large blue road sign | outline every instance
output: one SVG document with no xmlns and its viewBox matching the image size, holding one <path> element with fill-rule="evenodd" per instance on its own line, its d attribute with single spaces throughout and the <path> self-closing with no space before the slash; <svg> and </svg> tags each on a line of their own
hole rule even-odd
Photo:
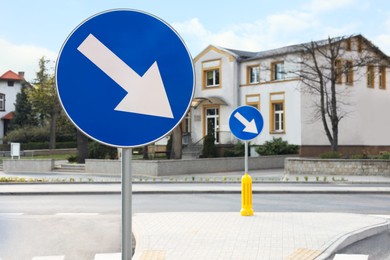
<svg viewBox="0 0 390 260">
<path fill-rule="evenodd" d="M 252 106 L 240 106 L 233 111 L 229 119 L 229 125 L 230 129 L 234 136 L 241 140 L 248 141 L 246 140 L 251 140 L 258 136 L 261 132 L 263 128 L 264 123 L 263 118 L 259 110 Z"/>
<path fill-rule="evenodd" d="M 191 56 L 182 39 L 167 23 L 152 15 L 140 11 L 125 9 L 118 9 L 100 13 L 86 20 L 75 29 L 66 40 L 60 52 L 56 67 L 56 81 L 59 98 L 64 110 L 75 125 L 88 136 L 102 143 L 117 147 L 136 147 L 145 145 L 156 141 L 172 131 L 183 119 L 190 105 L 194 91 L 194 70 Z"/>
</svg>

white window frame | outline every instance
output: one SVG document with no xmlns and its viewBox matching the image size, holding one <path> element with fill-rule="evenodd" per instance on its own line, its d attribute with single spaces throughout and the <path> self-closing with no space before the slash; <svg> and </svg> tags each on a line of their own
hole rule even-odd
<svg viewBox="0 0 390 260">
<path fill-rule="evenodd" d="M 284 113 L 284 102 L 276 102 L 278 103 L 273 103 L 274 123 L 274 132 L 278 133 L 279 132 L 284 132 L 284 120 L 285 122 Z M 281 110 L 277 110 L 276 107 L 278 106 L 281 105 Z"/>
<path fill-rule="evenodd" d="M 248 78 L 249 84 L 256 84 L 260 82 L 260 66 L 256 65 L 257 66 L 250 66 L 248 69 Z"/>
<path fill-rule="evenodd" d="M 0 111 L 5 111 L 5 102 L 6 98 L 5 100 L 6 95 L 2 93 L 0 93 Z"/>
<path fill-rule="evenodd" d="M 285 70 L 284 61 L 279 61 L 277 62 L 273 62 L 272 65 L 272 80 L 276 80 L 274 81 L 280 80 L 284 80 L 285 78 Z"/>
</svg>

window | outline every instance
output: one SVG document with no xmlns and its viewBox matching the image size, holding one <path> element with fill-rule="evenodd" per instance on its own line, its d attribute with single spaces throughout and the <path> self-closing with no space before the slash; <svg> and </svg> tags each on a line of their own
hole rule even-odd
<svg viewBox="0 0 390 260">
<path fill-rule="evenodd" d="M 250 84 L 255 84 L 260 82 L 260 67 L 258 66 L 251 66 L 247 68 L 247 78 L 248 78 L 247 82 Z"/>
<path fill-rule="evenodd" d="M 9 87 L 13 87 L 14 85 L 14 81 L 8 81 L 7 83 Z"/>
<path fill-rule="evenodd" d="M 352 61 L 346 61 L 346 66 L 345 64 L 346 68 L 345 72 L 346 78 L 346 84 L 353 85 L 354 78 L 353 63 Z"/>
<path fill-rule="evenodd" d="M 202 63 L 202 75 L 203 81 L 202 79 L 203 88 L 210 88 L 221 87 L 220 75 L 221 69 L 221 60 L 213 60 L 209 61 L 206 61 Z"/>
<path fill-rule="evenodd" d="M 270 132 L 275 134 L 276 133 L 285 133 L 285 108 L 284 93 L 271 93 L 270 96 Z"/>
<path fill-rule="evenodd" d="M 336 59 L 335 62 L 335 68 L 336 84 L 342 84 L 342 61 L 340 59 Z"/>
<path fill-rule="evenodd" d="M 351 51 L 351 47 L 352 43 L 351 42 L 351 38 L 347 38 L 349 39 L 346 39 L 346 49 L 347 51 Z"/>
<path fill-rule="evenodd" d="M 283 103 L 274 103 L 273 105 L 273 109 L 274 123 L 273 128 L 274 132 L 283 132 L 284 128 L 284 112 Z"/>
<path fill-rule="evenodd" d="M 281 80 L 285 79 L 285 73 L 284 66 L 284 62 L 273 62 L 275 63 L 271 63 L 271 80 Z"/>
<path fill-rule="evenodd" d="M 379 89 L 386 89 L 386 67 L 384 66 L 380 66 L 379 69 Z"/>
<path fill-rule="evenodd" d="M 259 110 L 260 110 L 260 95 L 258 94 L 253 94 L 251 95 L 247 95 L 246 98 L 246 105 L 252 106 Z"/>
<path fill-rule="evenodd" d="M 213 69 L 215 70 L 205 71 L 206 84 L 206 87 L 214 87 L 219 86 L 219 69 Z"/>
<path fill-rule="evenodd" d="M 361 38 L 358 38 L 358 43 L 357 41 L 358 46 L 357 49 L 359 53 L 361 53 L 363 49 L 363 43 Z"/>
<path fill-rule="evenodd" d="M 5 94 L 0 93 L 0 111 L 5 111 Z"/>
<path fill-rule="evenodd" d="M 367 65 L 367 75 L 366 73 L 367 79 L 367 87 L 370 88 L 374 88 L 375 80 L 374 69 L 374 65 Z"/>
</svg>

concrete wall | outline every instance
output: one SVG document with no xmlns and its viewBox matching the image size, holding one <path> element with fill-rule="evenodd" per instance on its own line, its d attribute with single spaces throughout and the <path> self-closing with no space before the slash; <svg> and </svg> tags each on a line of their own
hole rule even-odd
<svg viewBox="0 0 390 260">
<path fill-rule="evenodd" d="M 236 158 L 217 158 L 207 159 L 185 160 L 132 160 L 132 175 L 164 176 L 190 174 L 196 174 L 233 171 L 244 171 L 244 157 L 238 157 Z M 120 167 L 120 161 L 112 160 L 86 160 L 86 172 L 91 173 L 106 174 L 119 175 L 121 170 Z M 283 168 L 286 156 L 265 156 L 261 157 L 249 158 L 249 171 L 262 169 Z"/>
<path fill-rule="evenodd" d="M 285 165 L 285 174 L 304 174 L 311 175 L 309 174 L 324 175 L 375 175 L 390 176 L 390 160 L 370 160 L 366 159 L 362 160 L 329 159 L 316 159 L 294 158 L 286 158 Z"/>
<path fill-rule="evenodd" d="M 132 160 L 132 175 L 161 176 L 210 173 L 219 172 L 240 171 L 244 171 L 244 157 L 235 157 L 233 158 L 218 158 L 187 160 Z M 3 167 L 5 172 L 37 172 L 41 173 L 50 172 L 54 169 L 54 160 L 33 160 L 22 159 L 18 160 L 3 160 Z M 117 160 L 103 160 L 87 159 L 85 163 L 85 173 L 107 175 L 120 176 L 121 170 L 121 161 Z M 263 156 L 248 158 L 249 166 L 249 171 L 263 169 L 283 168 L 286 156 Z"/>
<path fill-rule="evenodd" d="M 25 172 L 49 172 L 53 170 L 54 168 L 54 160 L 52 159 L 40 159 L 36 160 L 28 159 L 17 159 L 13 160 L 4 160 L 3 163 L 3 168 L 4 172 L 14 172 L 18 173 Z"/>
</svg>

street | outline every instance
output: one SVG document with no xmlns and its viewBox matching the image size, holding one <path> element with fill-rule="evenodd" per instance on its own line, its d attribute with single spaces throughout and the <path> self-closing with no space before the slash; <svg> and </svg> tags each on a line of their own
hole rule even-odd
<svg viewBox="0 0 390 260">
<path fill-rule="evenodd" d="M 366 214 L 377 214 L 390 215 L 390 195 L 386 194 L 253 194 L 253 207 L 256 212 L 336 212 Z M 0 214 L 13 213 L 21 213 L 29 215 L 50 215 L 60 213 L 91 213 L 120 215 L 121 196 L 114 194 L 112 195 L 48 195 L 42 196 L 38 195 L 28 196 L 0 196 Z M 240 194 L 135 194 L 132 199 L 133 205 L 133 213 L 166 212 L 239 212 L 241 205 L 241 198 Z"/>
<path fill-rule="evenodd" d="M 44 196 L 34 195 L 32 196 L 0 196 L 0 256 L 1 260 L 24 259 L 31 259 L 35 256 L 58 255 L 67 255 L 68 259 L 81 259 L 93 259 L 96 253 L 115 253 L 120 252 L 120 230 L 121 195 L 48 195 Z M 253 194 L 253 209 L 257 212 L 335 212 L 390 215 L 390 195 L 349 194 L 349 195 L 335 194 Z M 133 213 L 168 212 L 235 212 L 239 213 L 241 205 L 239 194 L 173 194 L 169 195 L 155 194 L 133 195 Z"/>
</svg>

